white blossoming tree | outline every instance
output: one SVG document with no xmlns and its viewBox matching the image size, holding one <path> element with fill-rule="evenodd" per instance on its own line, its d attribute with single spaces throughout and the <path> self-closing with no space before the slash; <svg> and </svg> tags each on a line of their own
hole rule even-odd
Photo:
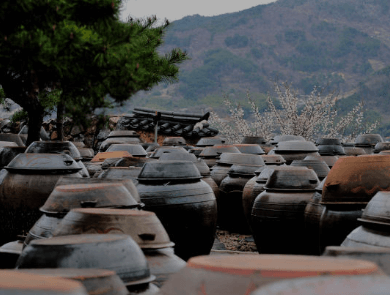
<svg viewBox="0 0 390 295">
<path fill-rule="evenodd" d="M 250 122 L 244 119 L 244 109 L 238 104 L 234 104 L 225 96 L 225 103 L 229 109 L 230 117 L 228 120 L 222 120 L 215 112 L 211 112 L 210 123 L 218 127 L 221 133 L 230 143 L 237 143 L 241 141 L 243 136 L 262 136 L 268 140 L 273 137 L 274 132 L 286 134 L 303 136 L 307 140 L 314 140 L 319 137 L 338 138 L 342 139 L 344 142 L 351 141 L 359 134 L 372 132 L 378 125 L 378 121 L 367 125 L 363 124 L 364 108 L 363 102 L 359 103 L 349 112 L 344 116 L 340 117 L 337 112 L 336 105 L 338 95 L 334 92 L 324 95 L 324 89 L 320 89 L 314 88 L 310 95 L 300 100 L 297 92 L 293 91 L 288 83 L 275 83 L 275 92 L 277 95 L 276 99 L 279 103 L 281 107 L 277 107 L 269 94 L 267 98 L 268 109 L 264 112 L 259 112 L 259 109 L 251 97 L 249 92 L 247 92 L 247 98 L 250 105 L 254 120 Z"/>
</svg>

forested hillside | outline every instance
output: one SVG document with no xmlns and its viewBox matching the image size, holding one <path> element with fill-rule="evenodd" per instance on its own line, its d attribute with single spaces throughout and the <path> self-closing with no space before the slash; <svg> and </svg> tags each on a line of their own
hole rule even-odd
<svg viewBox="0 0 390 295">
<path fill-rule="evenodd" d="M 210 17 L 195 15 L 175 21 L 165 37 L 165 45 L 160 49 L 162 53 L 176 46 L 186 50 L 192 59 L 181 65 L 180 83 L 172 85 L 162 85 L 149 92 L 139 94 L 133 99 L 132 104 L 169 109 L 174 108 L 191 108 L 198 111 L 211 107 L 217 107 L 221 101 L 222 93 L 228 93 L 232 98 L 240 100 L 247 88 L 260 103 L 264 103 L 265 94 L 270 91 L 275 80 L 291 82 L 302 95 L 310 93 L 314 86 L 324 86 L 328 85 L 328 89 L 336 89 L 347 99 L 341 104 L 344 108 L 354 101 L 365 99 L 367 108 L 372 108 L 371 116 L 381 113 L 384 123 L 389 120 L 386 100 L 390 95 L 388 86 L 390 59 L 390 16 L 389 11 L 390 5 L 387 0 L 280 0 L 267 5 L 261 5 L 239 12 Z"/>
</svg>

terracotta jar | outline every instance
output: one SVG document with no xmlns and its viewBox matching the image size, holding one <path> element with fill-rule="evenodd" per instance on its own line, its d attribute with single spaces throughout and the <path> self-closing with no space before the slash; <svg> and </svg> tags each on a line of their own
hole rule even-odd
<svg viewBox="0 0 390 295">
<path fill-rule="evenodd" d="M 304 277 L 344 277 L 346 276 L 351 277 L 367 275 L 381 275 L 382 273 L 374 263 L 366 261 L 356 260 L 350 260 L 326 257 L 296 256 L 298 255 L 259 255 L 249 254 L 247 255 L 225 255 L 205 256 L 195 257 L 189 260 L 186 267 L 178 273 L 174 274 L 164 285 L 161 289 L 161 294 L 171 295 L 188 294 L 192 295 L 199 294 L 228 295 L 249 294 L 258 288 L 274 282 L 290 279 Z"/>
<path fill-rule="evenodd" d="M 246 154 L 250 154 L 261 155 L 265 154 L 264 150 L 258 145 L 256 144 L 233 144 L 233 146 L 237 147 L 241 153 Z"/>
<path fill-rule="evenodd" d="M 261 168 L 255 171 L 256 175 L 252 178 L 245 184 L 242 196 L 242 204 L 245 217 L 250 228 L 251 220 L 251 214 L 254 202 L 257 196 L 264 191 L 264 187 L 268 179 L 274 170 L 273 168 L 278 166 L 267 165 L 265 168 Z"/>
<path fill-rule="evenodd" d="M 261 156 L 257 155 L 246 154 L 236 153 L 222 153 L 216 163 L 211 169 L 211 177 L 219 187 L 224 178 L 227 176 L 228 172 L 232 165 L 252 165 L 260 167 L 265 166 L 265 164 Z M 254 171 L 250 175 L 253 176 Z"/>
<path fill-rule="evenodd" d="M 40 275 L 17 272 L 13 270 L 0 270 L 0 293 L 3 295 L 75 295 L 89 295 L 81 283 L 72 280 L 59 278 L 52 278 Z"/>
<path fill-rule="evenodd" d="M 258 195 L 254 202 L 251 215 L 251 226 L 256 245 L 259 253 L 301 254 L 306 254 L 307 235 L 305 231 L 304 218 L 304 211 L 307 204 L 319 183 L 318 177 L 313 170 L 305 167 L 275 167 L 265 186 L 265 191 Z"/>
<path fill-rule="evenodd" d="M 215 231 L 216 233 L 217 208 L 215 196 L 210 186 L 201 180 L 201 176 L 199 171 L 193 163 L 188 161 L 158 161 L 146 163 L 139 174 L 137 188 L 142 201 L 145 205 L 146 210 L 154 212 L 161 221 L 175 245 L 175 254 L 187 261 L 190 257 L 205 254 L 209 254 L 214 241 Z"/>
<path fill-rule="evenodd" d="M 29 145 L 26 149 L 25 153 L 53 153 L 57 154 L 60 153 L 64 153 L 70 155 L 77 163 L 81 168 L 80 174 L 84 177 L 90 177 L 89 173 L 82 161 L 81 155 L 79 151 L 73 143 L 69 141 L 35 141 Z"/>
<path fill-rule="evenodd" d="M 380 134 L 362 134 L 358 136 L 355 141 L 355 147 L 359 147 L 364 149 L 367 154 L 371 154 L 374 152 L 374 148 L 377 143 L 382 142 L 384 141 Z"/>
<path fill-rule="evenodd" d="M 128 295 L 128 291 L 125 285 L 115 272 L 116 271 L 101 269 L 91 269 L 85 268 L 81 269 L 71 268 L 49 268 L 45 269 L 20 269 L 15 272 L 45 276 L 53 279 L 58 278 L 66 279 L 74 281 L 77 281 L 83 285 L 89 295 L 99 294 L 100 295 Z"/>
<path fill-rule="evenodd" d="M 278 143 L 276 148 L 269 152 L 269 154 L 278 154 L 282 155 L 285 160 L 287 165 L 291 164 L 293 160 L 303 160 L 306 156 L 311 155 L 318 155 L 318 148 L 312 142 L 306 141 L 300 141 L 294 140 L 296 141 L 283 141 Z"/>
<path fill-rule="evenodd" d="M 210 168 L 214 166 L 219 156 L 224 153 L 240 153 L 240 152 L 237 148 L 232 145 L 217 145 L 210 147 L 206 147 L 199 155 L 199 157 L 203 159 L 205 162 Z"/>
<path fill-rule="evenodd" d="M 386 295 L 390 286 L 390 279 L 385 276 L 377 275 L 365 275 L 363 276 L 336 276 L 296 279 L 283 281 L 271 284 L 260 288 L 252 293 L 252 295 L 291 295 L 295 294 L 306 295 L 332 295 L 336 294 L 351 295 L 377 295 L 381 294 Z"/>
<path fill-rule="evenodd" d="M 330 170 L 328 166 L 324 161 L 316 160 L 295 160 L 289 165 L 292 166 L 297 166 L 306 167 L 310 169 L 313 169 L 314 171 L 317 175 L 320 181 L 322 181 L 328 174 Z"/>
<path fill-rule="evenodd" d="M 368 156 L 350 157 L 343 157 L 338 160 L 335 165 L 329 173 L 323 188 L 321 204 L 325 206 L 325 210 L 322 215 L 320 223 L 320 246 L 322 251 L 328 246 L 334 245 L 338 246 L 352 230 L 359 226 L 357 219 L 361 217 L 362 211 L 374 195 L 379 191 L 390 191 L 390 157 L 379 155 L 366 155 Z"/>
<path fill-rule="evenodd" d="M 197 142 L 196 146 L 199 147 L 205 147 L 209 146 L 220 145 L 225 144 L 226 140 L 222 138 L 218 137 L 203 137 Z"/>
<path fill-rule="evenodd" d="M 202 177 L 202 180 L 208 184 L 209 184 L 213 191 L 216 198 L 218 198 L 219 194 L 219 188 L 215 181 L 211 178 L 211 174 L 210 169 L 204 161 L 203 159 L 197 159 L 195 155 L 190 153 L 165 153 L 161 155 L 160 160 L 165 161 L 174 160 L 185 161 L 189 161 L 193 162 L 199 171 Z"/>
<path fill-rule="evenodd" d="M 160 287 L 172 274 L 177 272 L 187 264 L 174 254 L 173 249 L 174 243 L 171 242 L 167 233 L 160 221 L 153 212 L 122 209 L 109 209 L 83 208 L 81 209 L 73 209 L 66 215 L 54 232 L 52 236 L 59 236 L 79 234 L 95 234 L 122 233 L 130 236 L 141 248 L 148 262 L 151 274 L 156 276 L 156 285 Z"/>
<path fill-rule="evenodd" d="M 222 181 L 219 188 L 219 196 L 217 200 L 218 214 L 218 223 L 221 228 L 233 232 L 245 234 L 251 232 L 244 213 L 243 202 L 243 192 L 245 185 L 253 176 L 255 171 L 264 166 L 254 165 L 234 164 L 229 170 L 228 174 Z"/>
<path fill-rule="evenodd" d="M 390 248 L 385 248 L 379 249 L 381 248 L 363 247 L 354 247 L 332 246 L 327 246 L 322 256 L 336 257 L 348 259 L 357 259 L 370 261 L 376 263 L 382 271 L 388 275 L 390 274 Z"/>
<path fill-rule="evenodd" d="M 75 177 L 82 177 L 78 172 L 82 169 L 77 164 L 70 156 L 63 154 L 32 154 L 20 153 L 0 172 L 0 221 L 2 225 L 0 231 L 0 244 L 15 240 L 17 235 L 24 235 L 33 225 L 41 215 L 39 208 L 43 205 L 50 194 L 59 178 L 64 175 Z"/>
<path fill-rule="evenodd" d="M 147 152 L 144 149 L 140 144 L 112 144 L 107 150 L 107 152 L 120 151 L 126 151 L 134 157 L 145 157 L 147 156 Z"/>
<path fill-rule="evenodd" d="M 17 268 L 21 269 L 32 268 L 92 268 L 112 270 L 116 272 L 125 285 L 133 288 L 138 286 L 143 287 L 143 285 L 151 282 L 156 278 L 150 274 L 146 259 L 141 249 L 130 236 L 122 234 L 106 234 L 102 235 L 96 234 L 85 234 L 83 235 L 75 235 L 55 237 L 48 239 L 34 241 L 27 246 L 23 251 L 17 263 Z"/>
<path fill-rule="evenodd" d="M 56 186 L 46 202 L 40 209 L 43 214 L 29 231 L 24 243 L 27 245 L 32 241 L 38 239 L 43 239 L 51 237 L 54 231 L 67 213 L 72 209 L 84 207 L 109 208 L 139 208 L 140 204 L 134 199 L 123 183 L 118 182 L 106 183 L 93 183 Z"/>
<path fill-rule="evenodd" d="M 305 226 L 306 233 L 308 237 L 307 242 L 307 254 L 314 255 L 320 255 L 322 251 L 320 248 L 320 222 L 322 214 L 325 210 L 325 206 L 320 203 L 322 199 L 322 192 L 323 186 L 326 180 L 326 178 L 321 181 L 321 183 L 314 189 L 316 190 L 308 202 L 305 208 L 304 214 Z"/>
</svg>

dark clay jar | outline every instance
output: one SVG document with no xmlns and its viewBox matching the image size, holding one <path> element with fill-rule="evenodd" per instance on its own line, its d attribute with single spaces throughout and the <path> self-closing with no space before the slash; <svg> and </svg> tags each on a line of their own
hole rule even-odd
<svg viewBox="0 0 390 295">
<path fill-rule="evenodd" d="M 324 205 L 320 204 L 322 197 L 322 189 L 326 179 L 324 179 L 316 189 L 315 193 L 313 194 L 311 198 L 308 202 L 306 206 L 304 214 L 305 222 L 305 227 L 308 238 L 307 243 L 307 254 L 314 255 L 321 255 L 319 240 L 320 240 L 320 222 L 322 214 L 325 209 Z"/>
<path fill-rule="evenodd" d="M 317 176 L 314 171 L 305 167 L 276 167 L 267 182 L 265 187 L 265 191 L 255 199 L 251 215 L 251 225 L 256 245 L 259 253 L 301 254 L 306 254 L 307 237 L 304 226 L 304 211 L 307 204 L 319 183 Z"/>
<path fill-rule="evenodd" d="M 244 214 L 243 201 L 243 192 L 245 185 L 252 177 L 259 166 L 247 165 L 233 165 L 230 169 L 227 176 L 223 180 L 220 185 L 220 192 L 218 200 L 217 198 L 218 210 L 218 223 L 221 229 L 225 229 L 231 232 L 242 233 L 250 233 L 250 230 Z"/>
<path fill-rule="evenodd" d="M 154 212 L 161 221 L 175 245 L 175 254 L 185 260 L 198 255 L 205 255 L 209 254 L 214 241 L 215 231 L 216 233 L 217 208 L 215 196 L 210 186 L 201 180 L 201 176 L 197 168 L 192 162 L 186 161 L 158 161 L 146 163 L 138 177 L 138 181 L 137 188 L 142 201 L 145 205 L 146 210 Z"/>
<path fill-rule="evenodd" d="M 262 168 L 255 171 L 256 176 L 252 178 L 245 184 L 242 197 L 242 202 L 244 214 L 248 224 L 250 227 L 251 221 L 251 213 L 253 206 L 253 204 L 257 196 L 264 191 L 264 187 L 268 179 L 273 172 L 273 168 L 278 166 L 267 165 L 264 169 Z"/>
<path fill-rule="evenodd" d="M 0 244 L 15 240 L 17 235 L 24 235 L 34 224 L 42 214 L 39 209 L 45 202 L 54 188 L 56 183 L 61 176 L 82 177 L 78 173 L 81 169 L 73 159 L 69 155 L 51 154 L 29 154 L 23 153 L 16 156 L 0 173 L 0 222 L 2 225 L 0 231 Z"/>
</svg>

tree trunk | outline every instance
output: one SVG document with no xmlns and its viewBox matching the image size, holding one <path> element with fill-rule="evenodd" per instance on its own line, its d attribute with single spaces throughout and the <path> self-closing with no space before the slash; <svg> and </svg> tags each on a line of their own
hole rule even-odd
<svg viewBox="0 0 390 295">
<path fill-rule="evenodd" d="M 42 126 L 44 114 L 43 110 L 43 108 L 41 112 L 37 111 L 38 110 L 28 111 L 29 122 L 28 123 L 29 128 L 28 129 L 28 136 L 26 144 L 26 146 L 29 146 L 32 142 L 41 140 L 40 139 L 40 131 Z"/>
<path fill-rule="evenodd" d="M 56 125 L 57 129 L 57 140 L 59 141 L 63 141 L 63 123 L 64 105 L 62 100 L 61 98 L 57 105 L 57 121 Z"/>
</svg>

